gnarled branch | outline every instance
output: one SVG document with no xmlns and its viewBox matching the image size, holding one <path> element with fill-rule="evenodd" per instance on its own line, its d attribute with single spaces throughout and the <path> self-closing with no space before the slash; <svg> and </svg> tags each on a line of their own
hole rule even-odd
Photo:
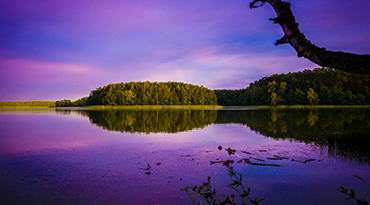
<svg viewBox="0 0 370 205">
<path fill-rule="evenodd" d="M 290 8 L 291 4 L 280 0 L 255 0 L 250 4 L 250 8 L 257 8 L 262 6 L 266 3 L 268 3 L 272 6 L 276 13 L 277 17 L 269 20 L 279 24 L 284 32 L 284 36 L 279 40 L 276 41 L 275 45 L 283 44 L 288 43 L 295 49 L 299 57 L 304 57 L 313 62 L 321 66 L 326 67 L 332 68 L 349 72 L 354 72 L 364 74 L 370 74 L 370 55 L 362 55 L 350 53 L 329 51 L 324 48 L 320 48 L 309 41 L 298 28 L 299 24 L 295 22 L 295 18 Z"/>
</svg>

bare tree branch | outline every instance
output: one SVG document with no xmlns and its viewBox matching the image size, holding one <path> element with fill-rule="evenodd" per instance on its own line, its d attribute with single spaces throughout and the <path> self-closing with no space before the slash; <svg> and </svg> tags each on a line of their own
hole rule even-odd
<svg viewBox="0 0 370 205">
<path fill-rule="evenodd" d="M 275 45 L 284 44 L 290 44 L 296 51 L 299 57 L 304 57 L 313 62 L 321 66 L 326 67 L 332 68 L 349 72 L 354 72 L 364 74 L 370 74 L 370 55 L 362 55 L 350 53 L 329 51 L 324 48 L 321 48 L 308 41 L 298 27 L 299 24 L 295 22 L 295 18 L 290 8 L 291 4 L 280 0 L 255 0 L 250 4 L 250 8 L 257 8 L 262 6 L 266 3 L 268 3 L 272 6 L 276 13 L 277 17 L 269 20 L 279 24 L 284 32 L 284 36 L 280 39 L 276 41 Z"/>
</svg>

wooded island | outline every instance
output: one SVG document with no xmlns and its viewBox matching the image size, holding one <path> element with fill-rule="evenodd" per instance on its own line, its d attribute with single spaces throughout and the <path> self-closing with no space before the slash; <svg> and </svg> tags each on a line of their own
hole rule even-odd
<svg viewBox="0 0 370 205">
<path fill-rule="evenodd" d="M 113 106 L 118 105 L 217 105 L 217 98 L 215 92 L 203 86 L 199 86 L 180 82 L 151 82 L 147 81 L 145 82 L 133 82 L 109 84 L 102 88 L 100 87 L 92 91 L 89 96 L 80 99 L 74 102 L 67 100 L 56 101 L 56 106 L 70 106 L 109 105 Z"/>
<path fill-rule="evenodd" d="M 275 74 L 261 79 L 252 83 L 244 89 L 236 90 L 212 90 L 205 87 L 179 82 L 134 82 L 110 84 L 91 91 L 90 95 L 73 102 L 69 100 L 56 101 L 56 106 L 116 105 L 211 105 L 234 106 L 279 105 L 370 105 L 370 75 L 366 75 L 346 72 L 327 68 L 316 68 L 312 70 L 307 70 L 285 74 Z"/>
</svg>

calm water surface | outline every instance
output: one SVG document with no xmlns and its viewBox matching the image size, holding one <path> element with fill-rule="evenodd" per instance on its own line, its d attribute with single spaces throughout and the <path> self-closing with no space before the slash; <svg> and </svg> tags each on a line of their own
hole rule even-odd
<svg viewBox="0 0 370 205">
<path fill-rule="evenodd" d="M 359 197 L 363 197 L 367 191 L 363 183 L 352 175 L 360 176 L 370 183 L 370 110 L 366 109 L 290 109 L 284 110 L 280 109 L 188 110 L 164 110 L 144 111 L 122 110 L 101 111 L 83 110 L 27 109 L 0 109 L 0 204 L 191 204 L 191 200 L 180 189 L 188 185 L 199 185 L 211 175 L 211 183 L 215 185 L 219 191 L 229 194 L 234 192 L 225 186 L 230 182 L 226 168 L 220 163 L 211 164 L 211 161 L 220 161 L 230 159 L 237 161 L 243 158 L 262 164 L 278 164 L 282 167 L 252 165 L 245 163 L 234 163 L 235 170 L 243 175 L 245 185 L 251 187 L 251 197 L 267 198 L 262 204 L 355 204 L 351 201 L 344 201 L 346 196 L 335 190 L 340 186 L 354 189 Z M 236 150 L 235 155 L 230 155 L 224 149 L 229 147 Z M 276 161 L 276 156 L 285 157 Z M 219 151 L 218 146 L 224 147 Z"/>
</svg>

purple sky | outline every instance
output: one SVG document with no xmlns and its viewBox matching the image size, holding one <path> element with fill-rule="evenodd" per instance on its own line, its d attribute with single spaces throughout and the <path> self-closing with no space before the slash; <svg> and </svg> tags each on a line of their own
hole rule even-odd
<svg viewBox="0 0 370 205">
<path fill-rule="evenodd" d="M 164 0 L 142 0 L 136 1 L 114 0 L 65 0 L 61 1 L 39 0 L 12 0 L 0 2 L 0 101 L 15 100 L 46 100 L 75 99 L 89 95 L 90 91 L 110 83 L 137 81 L 178 81 L 205 86 L 212 89 L 241 89 L 262 77 L 277 73 L 293 72 L 305 69 L 312 69 L 318 66 L 302 58 L 297 58 L 295 51 L 288 45 L 274 46 L 274 42 L 282 36 L 281 28 L 267 19 L 276 16 L 271 7 L 266 5 L 258 9 L 249 9 L 250 0 L 188 0 L 184 1 Z M 308 39 L 317 45 L 332 50 L 339 50 L 363 54 L 370 54 L 370 0 L 291 0 L 293 11 L 302 31 Z"/>
</svg>

